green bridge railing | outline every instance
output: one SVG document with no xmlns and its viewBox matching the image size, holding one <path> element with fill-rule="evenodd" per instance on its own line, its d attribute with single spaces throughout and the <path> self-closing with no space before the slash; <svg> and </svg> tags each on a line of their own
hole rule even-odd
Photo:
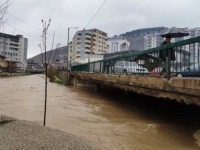
<svg viewBox="0 0 200 150">
<path fill-rule="evenodd" d="M 154 48 L 138 52 L 135 52 L 114 57 L 104 59 L 99 61 L 91 62 L 83 64 L 79 64 L 71 67 L 71 72 L 82 72 L 95 73 L 118 74 L 122 73 L 125 74 L 140 75 L 161 76 L 165 77 L 169 79 L 173 76 L 184 77 L 190 76 L 195 77 L 200 77 L 200 36 L 197 37 L 169 44 L 164 45 Z"/>
</svg>

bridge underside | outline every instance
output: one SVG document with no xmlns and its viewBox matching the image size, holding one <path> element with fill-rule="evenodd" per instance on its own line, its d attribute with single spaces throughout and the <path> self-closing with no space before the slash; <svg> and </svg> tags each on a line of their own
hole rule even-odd
<svg viewBox="0 0 200 150">
<path fill-rule="evenodd" d="M 71 72 L 71 77 L 70 75 L 71 83 L 75 83 L 79 80 L 84 80 L 113 87 L 128 91 L 136 92 L 137 93 L 155 97 L 160 98 L 169 98 L 169 99 L 188 104 L 192 104 L 199 105 L 200 107 L 200 79 L 198 78 L 171 78 L 168 82 L 166 79 L 158 77 L 141 76 L 125 75 L 119 75 L 103 74 L 93 73 Z"/>
</svg>

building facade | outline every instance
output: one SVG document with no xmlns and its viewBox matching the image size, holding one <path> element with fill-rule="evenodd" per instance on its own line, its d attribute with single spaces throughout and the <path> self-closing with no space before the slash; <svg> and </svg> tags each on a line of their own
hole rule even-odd
<svg viewBox="0 0 200 150">
<path fill-rule="evenodd" d="M 107 42 L 107 53 L 112 53 L 125 51 L 129 50 L 130 42 L 127 41 L 126 38 L 122 37 L 111 37 L 113 38 L 108 38 L 106 44 Z"/>
<path fill-rule="evenodd" d="M 25 69 L 26 67 L 28 47 L 28 39 L 23 37 L 22 35 L 17 35 L 15 36 L 7 34 L 1 33 L 0 34 L 0 54 L 8 58 L 13 59 L 14 59 L 19 62 L 17 66 L 18 67 L 22 69 Z"/>
<path fill-rule="evenodd" d="M 0 54 L 0 70 L 2 68 L 6 68 L 8 64 L 6 60 L 5 59 L 6 57 Z"/>
<path fill-rule="evenodd" d="M 69 64 L 71 61 L 71 65 L 75 65 L 77 60 L 84 57 L 84 56 L 88 55 L 101 54 L 105 54 L 107 49 L 106 41 L 107 39 L 107 33 L 104 32 L 97 29 L 91 29 L 87 30 L 77 31 L 73 38 L 72 42 L 73 43 L 69 44 L 69 54 L 68 59 L 69 57 Z M 71 49 L 71 53 L 70 51 Z"/>
<path fill-rule="evenodd" d="M 144 50 L 145 50 L 156 47 L 160 46 L 160 45 L 164 40 L 163 36 L 162 38 L 158 33 L 154 34 L 149 34 L 144 36 Z"/>
</svg>

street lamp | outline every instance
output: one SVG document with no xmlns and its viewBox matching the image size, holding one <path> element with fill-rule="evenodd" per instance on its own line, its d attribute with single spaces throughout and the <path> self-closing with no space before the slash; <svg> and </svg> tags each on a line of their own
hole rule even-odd
<svg viewBox="0 0 200 150">
<path fill-rule="evenodd" d="M 69 71 L 69 58 L 68 60 L 69 56 L 69 30 L 72 29 L 76 29 L 79 27 L 69 27 L 68 30 L 68 36 L 67 49 L 67 71 Z M 67 84 L 69 84 L 69 72 L 67 72 Z"/>
</svg>

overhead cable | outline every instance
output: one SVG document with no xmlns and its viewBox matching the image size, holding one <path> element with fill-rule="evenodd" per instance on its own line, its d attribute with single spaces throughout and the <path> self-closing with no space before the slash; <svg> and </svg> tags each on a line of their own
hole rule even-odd
<svg viewBox="0 0 200 150">
<path fill-rule="evenodd" d="M 99 12 L 106 2 L 107 0 L 104 1 L 104 2 L 96 13 L 93 17 L 85 27 L 85 29 L 86 29 L 88 25 L 89 25 Z"/>
<path fill-rule="evenodd" d="M 13 15 L 8 12 L 6 12 L 6 13 L 20 21 L 24 23 L 37 30 L 42 32 L 42 30 L 36 27 L 35 27 L 28 23 Z M 56 36 L 54 37 L 62 39 L 66 39 L 68 38 L 63 38 Z M 48 34 L 52 36 L 55 36 L 53 34 L 47 33 Z"/>
</svg>

